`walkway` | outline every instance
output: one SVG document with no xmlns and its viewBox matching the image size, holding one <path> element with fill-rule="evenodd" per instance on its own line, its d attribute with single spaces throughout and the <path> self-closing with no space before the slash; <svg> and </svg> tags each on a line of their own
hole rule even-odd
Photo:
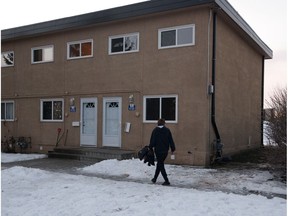
<svg viewBox="0 0 288 216">
<path fill-rule="evenodd" d="M 48 171 L 61 173 L 65 173 L 75 175 L 82 175 L 101 178 L 104 179 L 109 179 L 117 181 L 124 181 L 140 183 L 146 183 L 146 180 L 142 179 L 128 179 L 126 175 L 120 176 L 115 176 L 107 175 L 96 173 L 84 173 L 78 170 L 89 165 L 95 164 L 95 161 L 83 161 L 66 159 L 48 158 L 38 159 L 26 161 L 13 162 L 9 163 L 1 163 L 1 170 L 16 166 L 20 166 L 30 168 L 35 168 Z M 232 193 L 244 195 L 255 194 L 265 196 L 268 198 L 278 197 L 286 199 L 286 195 L 282 194 L 260 192 L 256 190 L 255 191 L 251 190 L 228 190 L 224 188 L 219 187 L 219 185 L 203 184 L 194 185 L 177 183 L 177 185 L 172 185 L 172 187 L 188 188 L 206 191 L 221 191 L 225 193 Z M 228 171 L 224 169 L 220 170 L 219 174 L 223 176 Z M 220 178 L 220 176 L 215 176 L 216 179 Z M 246 169 L 244 167 L 243 171 L 246 170 L 247 172 L 247 166 Z M 253 172 L 253 169 L 250 170 Z"/>
</svg>

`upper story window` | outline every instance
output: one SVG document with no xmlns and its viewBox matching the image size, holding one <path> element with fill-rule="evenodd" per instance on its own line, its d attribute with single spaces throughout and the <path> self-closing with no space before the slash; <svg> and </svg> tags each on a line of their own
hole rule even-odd
<svg viewBox="0 0 288 216">
<path fill-rule="evenodd" d="M 14 66 L 14 52 L 12 51 L 8 51 L 6 52 L 2 52 L 1 55 L 1 67 L 7 67 Z"/>
<path fill-rule="evenodd" d="M 14 101 L 2 101 L 1 104 L 1 120 L 6 121 L 14 121 Z"/>
<path fill-rule="evenodd" d="M 32 62 L 33 64 L 37 63 L 41 63 L 50 62 L 54 61 L 54 46 L 52 45 L 48 45 L 50 46 L 36 47 L 31 49 L 31 54 Z"/>
<path fill-rule="evenodd" d="M 47 100 L 45 99 L 41 100 L 41 121 L 63 121 L 64 103 L 63 99 L 49 99 Z"/>
<path fill-rule="evenodd" d="M 70 42 L 67 43 L 67 59 L 75 59 L 79 58 L 92 57 L 93 55 L 93 40 L 91 39 L 87 40 Z"/>
<path fill-rule="evenodd" d="M 139 51 L 139 33 L 132 33 L 130 34 L 114 36 L 110 36 L 109 39 L 109 54 L 117 54 L 122 53 L 135 52 Z"/>
<path fill-rule="evenodd" d="M 178 109 L 178 96 L 176 95 L 164 95 L 160 96 L 145 96 L 144 99 L 143 114 L 144 122 L 150 123 L 149 122 L 153 123 L 157 122 L 158 119 L 163 118 L 168 122 L 173 123 L 177 123 L 177 119 L 178 113 L 177 115 Z"/>
<path fill-rule="evenodd" d="M 176 47 L 187 46 L 195 45 L 195 26 L 196 25 L 192 24 L 191 25 L 187 25 L 174 27 L 169 28 L 161 29 L 158 30 L 158 47 L 159 49 Z"/>
</svg>

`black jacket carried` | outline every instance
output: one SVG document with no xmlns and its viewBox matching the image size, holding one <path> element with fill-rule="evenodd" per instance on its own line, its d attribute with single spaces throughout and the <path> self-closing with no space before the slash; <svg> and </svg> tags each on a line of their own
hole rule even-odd
<svg viewBox="0 0 288 216">
<path fill-rule="evenodd" d="M 153 149 L 150 149 L 149 146 L 145 146 L 145 147 L 141 149 L 138 153 L 138 156 L 140 160 L 143 160 L 144 158 L 144 163 L 148 163 L 148 166 L 153 165 L 154 167 L 155 163 L 155 158 Z"/>
<path fill-rule="evenodd" d="M 173 140 L 172 135 L 170 131 L 167 127 L 163 126 L 161 127 L 157 126 L 152 132 L 149 148 L 154 148 L 156 154 L 159 154 L 168 153 L 170 147 L 172 152 L 176 151 L 175 150 L 175 145 Z"/>
</svg>

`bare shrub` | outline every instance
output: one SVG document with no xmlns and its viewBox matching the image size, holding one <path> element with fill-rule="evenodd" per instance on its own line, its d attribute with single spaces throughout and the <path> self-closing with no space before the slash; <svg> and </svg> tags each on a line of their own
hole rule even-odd
<svg viewBox="0 0 288 216">
<path fill-rule="evenodd" d="M 287 145 L 287 89 L 285 88 L 283 89 L 279 89 L 275 90 L 273 96 L 270 97 L 270 100 L 267 100 L 266 103 L 271 109 L 270 114 L 271 115 L 267 117 L 266 122 L 267 129 L 265 134 L 268 139 L 269 140 L 277 145 L 281 148 L 282 148 L 286 149 Z"/>
<path fill-rule="evenodd" d="M 286 168 L 287 150 L 287 88 L 281 88 L 283 89 L 278 88 L 274 92 L 270 99 L 265 102 L 269 108 L 269 112 L 266 112 L 265 125 L 265 129 L 264 134 L 269 142 L 270 146 L 268 147 L 271 149 L 269 159 L 274 161 L 274 164 L 280 164 Z"/>
</svg>

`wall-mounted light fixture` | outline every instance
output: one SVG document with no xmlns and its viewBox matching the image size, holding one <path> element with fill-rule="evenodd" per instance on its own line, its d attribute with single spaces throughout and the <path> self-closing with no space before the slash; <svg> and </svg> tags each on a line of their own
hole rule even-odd
<svg viewBox="0 0 288 216">
<path fill-rule="evenodd" d="M 70 98 L 70 106 L 74 106 L 75 104 L 75 98 Z"/>
<path fill-rule="evenodd" d="M 129 103 L 132 104 L 134 103 L 134 95 L 132 93 L 129 97 Z"/>
</svg>

